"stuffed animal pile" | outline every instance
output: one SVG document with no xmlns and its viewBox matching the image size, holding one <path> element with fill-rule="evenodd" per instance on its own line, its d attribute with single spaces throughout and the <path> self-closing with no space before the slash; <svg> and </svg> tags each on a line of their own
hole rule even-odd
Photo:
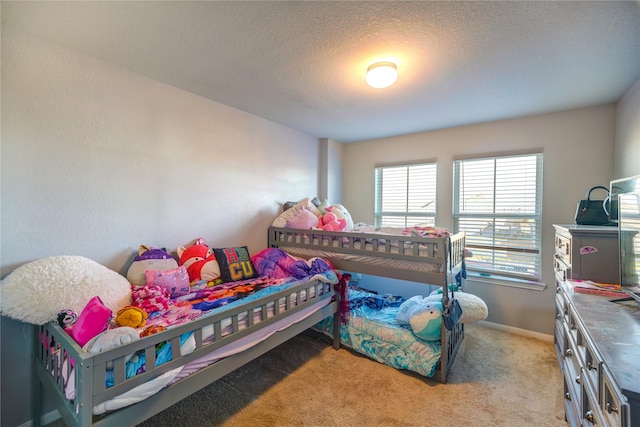
<svg viewBox="0 0 640 427">
<path fill-rule="evenodd" d="M 164 328 L 153 325 L 143 330 L 151 313 L 167 311 L 175 299 L 192 291 L 191 285 L 200 285 L 204 282 L 208 286 L 220 281 L 220 268 L 212 250 L 205 243 L 204 239 L 198 238 L 192 246 L 187 247 L 181 246 L 177 248 L 178 261 L 164 249 L 141 245 L 127 272 L 126 276 L 131 288 L 129 304 L 110 308 L 104 305 L 99 295 L 91 298 L 80 312 L 66 307 L 61 309 L 57 315 L 56 319 L 60 326 L 68 332 L 81 347 L 97 342 L 98 346 L 92 345 L 91 350 L 102 349 L 122 344 L 123 339 L 130 343 L 131 330 L 135 332 L 135 339 L 162 331 Z M 113 332 L 121 329 L 127 333 Z"/>
<path fill-rule="evenodd" d="M 319 229 L 331 231 L 353 231 L 354 224 L 350 214 L 344 206 L 339 204 L 332 204 L 326 199 L 322 203 L 316 198 L 312 199 L 305 199 L 296 203 L 292 202 L 288 202 L 283 205 L 283 211 L 274 221 L 272 225 L 275 227 L 283 227 L 301 229 Z"/>
</svg>

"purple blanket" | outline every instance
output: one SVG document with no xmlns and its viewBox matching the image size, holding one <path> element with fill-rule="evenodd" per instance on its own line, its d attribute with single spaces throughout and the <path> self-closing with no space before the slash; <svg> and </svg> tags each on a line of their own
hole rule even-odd
<svg viewBox="0 0 640 427">
<path fill-rule="evenodd" d="M 322 273 L 332 269 L 332 266 L 326 261 L 320 258 L 312 258 L 308 260 L 294 257 L 279 248 L 268 248 L 250 257 L 259 275 L 278 279 L 290 277 L 300 279 Z"/>
</svg>

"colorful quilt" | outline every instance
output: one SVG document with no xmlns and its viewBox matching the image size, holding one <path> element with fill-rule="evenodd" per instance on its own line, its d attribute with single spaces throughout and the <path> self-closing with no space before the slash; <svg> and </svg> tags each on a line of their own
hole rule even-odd
<svg viewBox="0 0 640 427">
<path fill-rule="evenodd" d="M 398 309 L 404 298 L 399 296 L 374 294 L 360 290 L 349 289 L 350 312 L 348 323 L 340 326 L 340 338 L 343 345 L 374 360 L 394 368 L 413 371 L 427 377 L 433 377 L 441 354 L 441 347 L 439 342 L 429 342 L 421 340 L 415 336 L 408 325 L 400 325 L 395 322 Z M 333 318 L 328 318 L 316 324 L 315 328 L 332 337 L 333 325 Z"/>
</svg>

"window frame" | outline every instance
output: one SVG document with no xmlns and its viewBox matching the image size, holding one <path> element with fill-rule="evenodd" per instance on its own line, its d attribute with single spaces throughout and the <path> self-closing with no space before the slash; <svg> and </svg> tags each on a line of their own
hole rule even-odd
<svg viewBox="0 0 640 427">
<path fill-rule="evenodd" d="M 456 159 L 453 163 L 453 205 L 452 212 L 453 228 L 455 232 L 467 231 L 466 247 L 473 253 L 474 249 L 481 255 L 491 259 L 490 266 L 483 266 L 471 256 L 467 261 L 467 267 L 470 273 L 484 277 L 510 281 L 521 281 L 527 283 L 542 284 L 542 204 L 543 174 L 543 152 L 531 152 L 533 153 L 495 155 L 472 158 Z M 514 160 L 520 157 L 535 157 L 535 195 L 533 213 L 519 213 L 515 211 L 496 212 L 496 207 L 500 202 L 496 203 L 496 190 L 508 190 L 517 192 L 518 188 L 500 186 L 497 165 L 502 160 Z M 461 210 L 461 168 L 464 162 L 493 161 L 493 180 L 491 212 L 480 213 Z M 466 219 L 471 225 L 475 219 L 479 227 L 481 221 L 486 220 L 490 231 L 489 238 L 494 244 L 482 245 L 474 241 L 474 234 L 469 233 L 469 229 L 460 225 Z M 521 241 L 509 242 L 502 244 L 495 244 L 500 239 L 507 240 L 504 224 L 514 220 L 519 221 L 516 233 L 527 238 Z M 510 255 L 521 257 L 523 261 L 519 263 L 509 259 Z M 526 196 L 515 201 L 525 204 Z M 521 230 L 533 228 L 533 232 L 527 233 Z M 516 271 L 519 269 L 525 269 L 524 273 Z M 509 266 L 513 267 L 514 271 L 508 271 Z M 496 226 L 502 221 L 502 228 Z M 531 185 L 530 181 L 526 181 L 525 185 Z M 488 177 L 490 172 L 487 167 Z"/>
<path fill-rule="evenodd" d="M 421 224 L 434 226 L 437 213 L 437 178 L 438 168 L 437 161 L 433 160 L 427 160 L 413 163 L 396 164 L 376 166 L 374 170 L 374 223 L 376 227 L 401 227 L 400 225 L 385 223 L 383 218 L 404 218 L 404 227 Z M 386 171 L 390 172 L 394 169 L 404 169 L 406 170 L 407 176 L 406 175 L 407 183 L 404 196 L 405 210 L 383 210 L 384 200 L 384 174 Z M 412 178 L 416 179 L 420 179 L 419 170 L 416 168 L 427 167 L 426 176 L 428 189 L 426 190 L 426 194 L 432 195 L 433 200 L 428 201 L 426 205 L 419 208 L 425 208 L 424 212 L 413 209 L 410 209 L 410 204 L 415 201 L 415 193 L 411 193 L 411 186 L 409 182 Z M 411 175 L 412 169 L 417 171 Z"/>
</svg>

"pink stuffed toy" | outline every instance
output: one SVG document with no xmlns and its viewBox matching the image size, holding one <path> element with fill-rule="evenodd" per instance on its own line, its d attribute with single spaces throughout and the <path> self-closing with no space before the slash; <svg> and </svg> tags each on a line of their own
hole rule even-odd
<svg viewBox="0 0 640 427">
<path fill-rule="evenodd" d="M 187 270 L 189 277 L 191 283 L 203 280 L 209 281 L 213 281 L 217 279 L 221 276 L 220 269 L 212 250 L 206 245 L 204 239 L 198 238 L 193 246 L 186 248 L 182 246 L 177 248 L 177 253 L 179 257 L 179 265 L 184 265 Z"/>
<path fill-rule="evenodd" d="M 325 230 L 332 231 L 342 231 L 346 229 L 347 225 L 346 219 L 338 219 L 337 215 L 331 211 L 334 209 L 331 205 L 330 207 L 326 208 L 326 213 L 319 219 L 318 224 L 318 228 Z"/>
</svg>

